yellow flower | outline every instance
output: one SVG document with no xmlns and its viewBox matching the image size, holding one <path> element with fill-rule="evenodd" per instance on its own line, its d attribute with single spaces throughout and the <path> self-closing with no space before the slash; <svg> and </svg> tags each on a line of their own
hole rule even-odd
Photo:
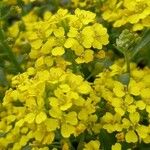
<svg viewBox="0 0 150 150">
<path fill-rule="evenodd" d="M 78 118 L 81 120 L 82 120 L 86 121 L 88 118 L 88 113 L 86 109 L 82 109 L 78 114 Z"/>
<path fill-rule="evenodd" d="M 137 106 L 139 110 L 144 110 L 146 108 L 146 104 L 141 100 L 140 100 L 136 102 L 136 106 Z"/>
<path fill-rule="evenodd" d="M 114 143 L 116 144 L 112 145 L 111 150 L 121 150 L 121 144 L 119 143 Z"/>
<path fill-rule="evenodd" d="M 140 1 L 132 0 L 133 1 L 128 0 L 116 1 L 112 0 L 108 0 L 104 5 L 102 11 L 104 11 L 103 15 L 104 20 L 106 20 L 109 22 L 113 22 L 113 26 L 115 27 L 119 27 L 129 23 L 132 24 L 133 29 L 134 31 L 141 30 L 145 27 L 147 27 L 147 23 L 143 21 L 146 20 L 150 13 L 150 5 L 148 1 L 144 0 Z"/>
<path fill-rule="evenodd" d="M 55 39 L 52 37 L 51 37 L 42 45 L 41 52 L 44 54 L 49 54 L 51 52 L 52 48 L 55 44 Z"/>
<path fill-rule="evenodd" d="M 75 16 L 85 25 L 86 25 L 94 21 L 96 16 L 95 14 L 89 11 L 81 10 L 78 8 L 75 10 Z"/>
<path fill-rule="evenodd" d="M 83 150 L 99 150 L 100 148 L 100 142 L 97 140 L 91 140 L 90 142 L 85 144 Z"/>
<path fill-rule="evenodd" d="M 89 94 L 91 90 L 91 87 L 88 82 L 84 81 L 86 82 L 81 83 L 81 85 L 79 85 L 79 87 L 77 89 L 79 93 L 84 94 Z"/>
<path fill-rule="evenodd" d="M 62 124 L 61 129 L 61 133 L 64 138 L 66 138 L 71 137 L 69 136 L 75 132 L 75 127 L 71 125 L 67 124 Z"/>
<path fill-rule="evenodd" d="M 49 119 L 45 119 L 47 120 L 43 123 L 46 125 L 46 128 L 48 132 L 55 131 L 58 127 L 59 129 L 59 123 L 57 119 L 47 118 Z"/>
<path fill-rule="evenodd" d="M 38 49 L 42 46 L 43 42 L 41 39 L 36 39 L 38 40 L 35 40 L 31 42 L 31 46 L 34 50 Z"/>
<path fill-rule="evenodd" d="M 19 142 L 20 146 L 25 146 L 27 144 L 28 140 L 29 140 L 27 136 L 23 135 L 25 136 L 22 136 Z"/>
<path fill-rule="evenodd" d="M 94 32 L 92 27 L 90 26 L 88 26 L 84 28 L 81 32 L 83 40 L 82 45 L 86 48 L 91 48 L 92 46 L 92 44 L 94 40 Z"/>
<path fill-rule="evenodd" d="M 135 113 L 130 113 L 129 116 L 130 119 L 133 124 L 138 124 L 139 120 L 140 120 L 140 116 L 138 112 L 133 112 Z"/>
<path fill-rule="evenodd" d="M 138 137 L 134 131 L 132 130 L 130 130 L 126 133 L 125 138 L 126 142 L 131 143 L 136 143 L 138 141 Z"/>
<path fill-rule="evenodd" d="M 70 150 L 70 148 L 68 143 L 64 143 L 62 147 L 62 150 Z"/>
<path fill-rule="evenodd" d="M 150 115 L 150 105 L 148 105 L 146 106 L 146 110 Z"/>
<path fill-rule="evenodd" d="M 145 99 L 149 99 L 150 97 L 150 88 L 145 88 L 141 90 L 141 97 Z"/>
<path fill-rule="evenodd" d="M 39 124 L 46 120 L 47 118 L 47 114 L 46 116 L 45 112 L 41 112 L 38 114 L 37 115 L 35 119 L 36 123 Z"/>
<path fill-rule="evenodd" d="M 79 64 L 82 63 L 87 63 L 92 61 L 94 57 L 94 54 L 93 56 L 94 52 L 93 51 L 89 49 L 90 50 L 86 50 L 82 53 L 81 54 L 75 61 Z"/>
<path fill-rule="evenodd" d="M 102 49 L 102 45 L 107 45 L 109 41 L 108 42 L 108 38 L 107 29 L 102 26 L 101 24 L 96 23 L 91 27 L 93 27 L 94 33 L 94 39 L 93 44 L 92 44 L 94 48 L 101 49 Z"/>
<path fill-rule="evenodd" d="M 15 22 L 13 25 L 8 28 L 8 33 L 9 31 L 10 36 L 15 37 L 13 38 L 17 37 L 17 36 L 19 32 L 19 22 Z"/>
<path fill-rule="evenodd" d="M 114 84 L 114 86 L 113 91 L 117 97 L 123 97 L 125 95 L 123 83 L 122 85 L 121 83 L 116 81 Z"/>
<path fill-rule="evenodd" d="M 136 129 L 136 131 L 138 134 L 140 138 L 144 139 L 148 137 L 149 128 L 148 127 L 143 125 L 139 125 Z"/>
<path fill-rule="evenodd" d="M 65 33 L 64 28 L 63 27 L 59 27 L 59 28 L 54 30 L 54 32 L 53 32 L 56 37 L 63 37 Z"/>
<path fill-rule="evenodd" d="M 77 29 L 71 26 L 68 33 L 67 34 L 68 37 L 73 38 L 77 37 L 78 35 L 79 34 Z"/>
<path fill-rule="evenodd" d="M 43 64 L 44 66 L 44 57 L 42 56 L 36 60 L 35 65 L 37 68 L 42 66 Z"/>
<path fill-rule="evenodd" d="M 53 118 L 61 119 L 62 115 L 62 111 L 58 108 L 60 107 L 52 107 L 49 111 L 50 116 L 55 117 Z"/>
<path fill-rule="evenodd" d="M 33 123 L 34 120 L 36 115 L 34 113 L 30 113 L 26 115 L 24 120 L 29 123 Z"/>
<path fill-rule="evenodd" d="M 73 112 L 69 112 L 65 117 L 66 123 L 73 125 L 77 125 L 78 122 L 77 117 L 77 113 L 72 111 Z"/>
<path fill-rule="evenodd" d="M 43 145 L 47 144 L 51 144 L 54 140 L 55 136 L 54 132 L 50 132 L 48 133 L 47 133 L 43 139 L 42 144 L 45 144 Z M 49 148 L 44 148 L 47 149 Z"/>
<path fill-rule="evenodd" d="M 65 52 L 64 48 L 62 47 L 56 47 L 52 49 L 52 55 L 55 56 L 60 56 L 64 54 Z"/>
<path fill-rule="evenodd" d="M 131 80 L 129 84 L 129 87 L 130 93 L 136 96 L 140 95 L 140 88 L 138 84 L 133 80 Z"/>
</svg>

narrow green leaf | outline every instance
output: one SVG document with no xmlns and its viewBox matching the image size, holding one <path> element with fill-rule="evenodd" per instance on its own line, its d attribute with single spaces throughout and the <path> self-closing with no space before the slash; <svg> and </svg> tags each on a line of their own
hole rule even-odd
<svg viewBox="0 0 150 150">
<path fill-rule="evenodd" d="M 146 30 L 143 35 L 141 39 L 134 48 L 133 51 L 131 58 L 132 58 L 144 47 L 149 44 L 150 44 L 150 29 L 146 29 Z"/>
<path fill-rule="evenodd" d="M 107 130 L 102 129 L 100 132 L 100 136 L 99 134 L 101 144 L 101 148 L 104 150 L 111 150 L 111 146 L 116 142 L 115 136 L 112 132 L 111 134 L 106 131 Z"/>
<path fill-rule="evenodd" d="M 4 70 L 1 66 L 0 68 L 0 85 L 7 86 L 7 82 L 5 72 L 4 74 Z"/>
<path fill-rule="evenodd" d="M 125 73 L 123 74 L 122 74 L 118 76 L 118 80 L 125 85 L 128 85 L 130 80 L 130 74 L 129 73 Z"/>
</svg>

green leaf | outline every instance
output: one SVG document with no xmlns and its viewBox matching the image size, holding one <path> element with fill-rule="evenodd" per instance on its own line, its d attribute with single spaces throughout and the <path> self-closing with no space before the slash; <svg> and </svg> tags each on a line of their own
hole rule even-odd
<svg viewBox="0 0 150 150">
<path fill-rule="evenodd" d="M 3 132 L 0 132 L 0 138 L 5 137 L 7 133 Z"/>
<path fill-rule="evenodd" d="M 106 130 L 102 129 L 101 130 L 99 136 L 101 144 L 101 148 L 104 150 L 111 150 L 111 147 L 114 143 L 115 145 L 116 139 L 115 138 L 115 134 L 113 133 L 108 133 Z"/>
<path fill-rule="evenodd" d="M 4 70 L 1 66 L 0 69 L 0 85 L 7 86 L 8 83 L 7 82 L 5 72 L 4 74 Z"/>
<path fill-rule="evenodd" d="M 129 73 L 125 73 L 120 75 L 119 74 L 118 79 L 122 84 L 127 85 L 129 84 L 130 78 L 130 74 Z"/>
<path fill-rule="evenodd" d="M 150 29 L 146 29 L 143 34 L 142 38 L 141 39 L 136 45 L 133 50 L 133 52 L 131 58 L 132 58 L 142 49 L 146 46 L 150 44 Z"/>
<path fill-rule="evenodd" d="M 23 146 L 22 150 L 31 150 L 32 148 L 32 147 L 28 145 L 24 147 Z"/>
</svg>

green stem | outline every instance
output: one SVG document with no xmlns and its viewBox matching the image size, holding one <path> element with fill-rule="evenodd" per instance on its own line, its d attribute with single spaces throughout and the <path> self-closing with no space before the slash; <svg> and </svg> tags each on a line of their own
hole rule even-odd
<svg viewBox="0 0 150 150">
<path fill-rule="evenodd" d="M 79 145 L 78 143 L 77 150 L 82 150 L 84 146 L 84 144 L 85 134 L 83 133 L 80 138 Z"/>
<path fill-rule="evenodd" d="M 127 73 L 131 74 L 130 73 L 130 60 L 128 54 L 125 54 L 125 58 L 127 67 Z"/>
<path fill-rule="evenodd" d="M 88 80 L 87 81 L 93 76 L 93 73 L 92 73 L 84 80 Z"/>
</svg>

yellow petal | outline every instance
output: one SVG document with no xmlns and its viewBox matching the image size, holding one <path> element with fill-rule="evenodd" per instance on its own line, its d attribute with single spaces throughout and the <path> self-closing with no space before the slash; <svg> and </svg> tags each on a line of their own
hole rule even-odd
<svg viewBox="0 0 150 150">
<path fill-rule="evenodd" d="M 138 138 L 136 134 L 133 130 L 129 130 L 126 134 L 125 136 L 126 142 L 131 143 L 136 143 L 138 140 Z"/>
<path fill-rule="evenodd" d="M 41 52 L 44 54 L 49 54 L 50 53 L 53 46 L 54 46 L 55 42 L 54 38 L 50 38 L 45 44 L 44 43 L 41 49 Z"/>
<path fill-rule="evenodd" d="M 78 88 L 78 92 L 82 94 L 87 94 L 91 91 L 91 87 L 88 82 L 83 82 Z"/>
<path fill-rule="evenodd" d="M 29 140 L 27 136 L 22 136 L 19 142 L 19 143 L 21 146 L 25 146 L 27 144 L 28 140 Z"/>
<path fill-rule="evenodd" d="M 150 99 L 150 88 L 144 88 L 146 89 L 142 89 L 141 92 L 141 97 L 146 99 Z"/>
<path fill-rule="evenodd" d="M 63 27 L 59 27 L 59 28 L 54 30 L 54 34 L 56 37 L 60 37 L 64 36 L 64 34 L 65 32 Z"/>
<path fill-rule="evenodd" d="M 17 121 L 15 125 L 19 127 L 22 127 L 25 121 L 24 119 L 19 119 L 21 120 Z"/>
<path fill-rule="evenodd" d="M 43 145 L 47 144 L 51 144 L 53 141 L 55 136 L 54 132 L 51 132 L 46 135 L 44 137 L 42 141 L 42 144 L 45 144 Z M 41 150 L 46 150 L 50 148 L 44 149 L 44 148 Z"/>
<path fill-rule="evenodd" d="M 49 110 L 49 114 L 53 117 L 56 118 L 61 119 L 62 113 L 62 111 L 57 107 L 53 107 Z"/>
<path fill-rule="evenodd" d="M 77 117 L 77 113 L 72 111 L 73 112 L 70 112 L 66 115 L 65 120 L 66 118 L 66 123 L 68 123 L 72 125 L 76 125 L 78 122 Z"/>
<path fill-rule="evenodd" d="M 82 120 L 86 121 L 88 118 L 88 112 L 84 109 L 83 109 L 78 113 L 78 117 L 81 121 Z"/>
<path fill-rule="evenodd" d="M 32 42 L 31 43 L 31 47 L 35 49 L 39 49 L 42 45 L 42 43 L 43 41 L 39 39 L 37 40 L 36 40 Z"/>
<path fill-rule="evenodd" d="M 61 127 L 61 133 L 64 138 L 66 138 L 71 137 L 69 136 L 75 132 L 75 127 L 71 126 L 73 125 L 63 124 Z"/>
<path fill-rule="evenodd" d="M 73 38 L 68 38 L 65 43 L 64 46 L 67 48 L 71 48 L 76 42 L 77 41 Z"/>
<path fill-rule="evenodd" d="M 137 105 L 138 109 L 143 110 L 145 109 L 146 105 L 142 100 L 140 100 L 136 102 L 136 107 Z"/>
<path fill-rule="evenodd" d="M 119 143 L 114 143 L 116 144 L 112 145 L 112 149 L 110 150 L 121 150 L 121 144 Z"/>
<path fill-rule="evenodd" d="M 36 117 L 35 121 L 36 121 L 37 124 L 39 124 L 46 120 L 47 118 L 47 116 L 45 112 L 40 112 Z"/>
<path fill-rule="evenodd" d="M 140 118 L 140 116 L 138 112 L 133 112 L 135 113 L 130 113 L 129 116 L 130 119 L 133 124 L 137 124 L 139 122 Z"/>
<path fill-rule="evenodd" d="M 148 105 L 146 106 L 146 110 L 150 115 L 150 105 Z"/>
<path fill-rule="evenodd" d="M 55 56 L 60 56 L 64 54 L 65 52 L 64 48 L 62 47 L 56 47 L 52 49 L 52 55 Z"/>
<path fill-rule="evenodd" d="M 59 123 L 57 119 L 48 118 L 45 122 L 46 128 L 48 132 L 53 131 L 55 131 L 58 127 L 59 129 Z"/>
<path fill-rule="evenodd" d="M 44 57 L 42 56 L 36 60 L 35 65 L 37 67 L 42 67 L 40 66 L 44 65 Z"/>
<path fill-rule="evenodd" d="M 62 84 L 58 87 L 60 87 L 62 91 L 66 93 L 70 91 L 70 86 L 67 84 Z"/>
<path fill-rule="evenodd" d="M 35 114 L 34 113 L 30 113 L 28 114 L 27 114 L 24 120 L 29 123 L 33 123 L 33 122 L 35 118 Z"/>
</svg>

